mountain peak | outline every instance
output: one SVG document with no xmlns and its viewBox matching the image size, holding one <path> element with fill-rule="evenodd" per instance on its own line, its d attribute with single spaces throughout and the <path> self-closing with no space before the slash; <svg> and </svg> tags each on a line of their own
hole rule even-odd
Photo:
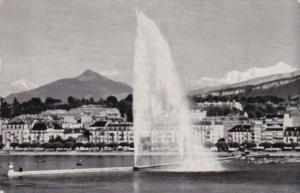
<svg viewBox="0 0 300 193">
<path fill-rule="evenodd" d="M 96 75 L 94 74 L 99 75 L 98 73 L 92 70 L 88 69 L 84 71 L 81 75 L 81 76 L 84 75 Z"/>
<path fill-rule="evenodd" d="M 50 97 L 64 101 L 66 101 L 69 96 L 72 96 L 76 98 L 88 98 L 93 97 L 94 99 L 98 99 L 101 97 L 105 97 L 111 95 L 119 96 L 125 94 L 132 92 L 132 88 L 126 84 L 121 82 L 114 81 L 103 76 L 91 70 L 86 70 L 80 75 L 76 77 L 72 78 L 67 78 L 58 80 L 28 91 L 9 95 L 6 99 L 9 102 L 13 101 L 15 96 L 20 102 L 31 100 L 29 99 L 37 97 L 44 100 L 48 97 Z"/>
<path fill-rule="evenodd" d="M 88 69 L 84 71 L 81 75 L 76 78 L 81 81 L 86 81 L 95 80 L 101 78 L 101 79 L 105 78 L 96 72 L 89 69 Z"/>
</svg>

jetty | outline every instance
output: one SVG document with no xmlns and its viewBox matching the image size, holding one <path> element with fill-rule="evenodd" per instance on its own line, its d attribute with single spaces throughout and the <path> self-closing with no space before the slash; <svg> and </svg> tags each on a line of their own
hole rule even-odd
<svg viewBox="0 0 300 193">
<path fill-rule="evenodd" d="M 118 167 L 98 168 L 81 168 L 71 169 L 51 170 L 45 170 L 25 171 L 14 171 L 14 168 L 13 163 L 10 163 L 9 165 L 8 174 L 7 174 L 9 178 L 24 177 L 43 176 L 62 175 L 80 174 L 93 173 L 115 172 L 129 172 L 133 171 L 133 167 Z"/>
</svg>

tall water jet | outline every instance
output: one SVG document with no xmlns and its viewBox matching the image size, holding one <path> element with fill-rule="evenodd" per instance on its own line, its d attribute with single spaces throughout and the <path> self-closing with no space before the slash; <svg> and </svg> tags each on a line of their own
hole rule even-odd
<svg viewBox="0 0 300 193">
<path fill-rule="evenodd" d="M 218 170 L 220 165 L 216 162 L 212 162 L 213 159 L 210 153 L 203 154 L 204 149 L 201 145 L 199 146 L 193 138 L 193 131 L 189 119 L 188 103 L 182 88 L 171 53 L 168 43 L 164 38 L 155 22 L 146 16 L 143 12 L 137 11 L 137 34 L 135 42 L 134 75 L 134 89 L 133 93 L 134 99 L 134 122 L 135 144 L 135 167 L 152 167 L 166 165 L 176 165 L 177 170 L 204 170 Z"/>
</svg>

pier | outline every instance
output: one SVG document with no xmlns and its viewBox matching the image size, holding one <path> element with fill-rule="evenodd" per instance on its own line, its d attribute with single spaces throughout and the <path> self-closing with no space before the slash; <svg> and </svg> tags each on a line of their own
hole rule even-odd
<svg viewBox="0 0 300 193">
<path fill-rule="evenodd" d="M 71 169 L 51 170 L 45 170 L 25 171 L 14 171 L 14 168 L 13 163 L 10 163 L 9 165 L 8 174 L 7 174 L 9 178 L 24 177 L 42 176 L 61 175 L 78 174 L 91 173 L 118 172 L 128 172 L 133 171 L 133 167 L 119 167 L 99 168 L 87 168 Z"/>
</svg>

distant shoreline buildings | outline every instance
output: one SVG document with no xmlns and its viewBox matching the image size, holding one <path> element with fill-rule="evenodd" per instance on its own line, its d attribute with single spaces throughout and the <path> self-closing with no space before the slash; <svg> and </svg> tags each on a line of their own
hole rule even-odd
<svg viewBox="0 0 300 193">
<path fill-rule="evenodd" d="M 90 147 L 96 144 L 109 149 L 120 147 L 133 148 L 134 138 L 133 123 L 126 121 L 117 108 L 109 108 L 99 105 L 86 105 L 68 110 L 49 110 L 36 114 L 21 115 L 11 119 L 0 119 L 0 143 L 4 144 L 4 149 L 11 150 L 15 148 L 35 146 L 29 144 L 46 144 L 45 147 L 51 143 L 64 141 L 66 143 L 73 143 L 73 149 L 75 143 Z M 282 143 L 289 144 L 298 144 L 300 141 L 300 127 L 299 120 L 298 105 L 290 104 L 286 104 L 289 108 L 285 113 L 269 114 L 259 119 L 252 119 L 244 112 L 244 108 L 241 103 L 233 101 L 234 102 L 209 102 L 197 103 L 190 112 L 191 122 L 194 136 L 197 143 L 210 144 L 214 145 L 221 141 L 238 144 L 251 143 L 258 145 L 265 143 L 274 144 Z M 235 109 L 240 113 L 223 115 L 208 115 L 209 109 L 214 107 L 223 108 L 223 107 Z M 167 140 L 172 141 L 172 132 L 168 130 L 169 133 L 164 133 L 162 138 L 156 140 Z"/>
</svg>

